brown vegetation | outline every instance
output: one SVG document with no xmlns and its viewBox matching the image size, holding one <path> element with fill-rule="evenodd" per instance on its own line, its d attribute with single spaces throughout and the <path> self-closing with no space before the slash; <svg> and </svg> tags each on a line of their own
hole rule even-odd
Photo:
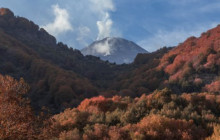
<svg viewBox="0 0 220 140">
<path fill-rule="evenodd" d="M 178 139 L 189 140 L 211 138 L 219 138 L 218 125 L 212 125 L 215 124 L 219 124 L 219 114 L 220 104 L 219 100 L 220 96 L 218 95 L 207 93 L 175 95 L 169 89 L 165 89 L 160 91 L 156 91 L 149 95 L 143 95 L 139 98 L 132 99 L 128 97 L 123 97 L 117 96 L 110 98 L 98 97 L 84 100 L 77 108 L 72 109 L 68 109 L 62 113 L 54 116 L 54 119 L 60 124 L 59 133 L 59 139 L 83 139 L 87 140 L 108 139 L 133 139 L 131 140 L 140 139 L 151 139 L 158 140 L 162 138 L 166 140 Z M 110 107 L 104 108 L 106 107 L 101 105 L 109 105 L 110 100 L 111 102 Z M 117 108 L 112 108 L 113 105 Z"/>
<path fill-rule="evenodd" d="M 70 49 L 62 43 L 57 43 L 55 38 L 29 20 L 21 17 L 15 17 L 13 13 L 8 9 L 0 9 L 0 73 L 7 76 L 0 75 L 0 139 L 53 139 L 57 140 L 76 139 L 94 140 L 101 139 L 125 139 L 140 140 L 149 139 L 158 140 L 162 138 L 166 140 L 175 139 L 189 140 L 200 139 L 219 139 L 220 135 L 220 129 L 219 125 L 220 117 L 220 45 L 220 26 L 206 32 L 199 38 L 191 37 L 175 48 L 163 48 L 155 52 L 147 54 L 139 54 L 133 63 L 128 65 L 117 65 L 105 62 L 96 57 L 90 56 L 84 56 L 77 50 Z M 52 114 L 59 113 L 53 116 L 45 115 L 48 111 L 42 110 L 46 106 Z"/>
<path fill-rule="evenodd" d="M 0 75 L 0 139 L 3 140 L 14 140 L 16 139 L 21 140 L 26 139 L 30 140 L 35 139 L 46 139 L 53 136 L 56 129 L 52 129 L 52 123 L 53 121 L 44 115 L 35 116 L 33 110 L 31 109 L 30 102 L 26 97 L 26 94 L 29 89 L 29 86 L 25 83 L 23 79 L 21 79 L 18 81 L 14 80 L 12 77 Z M 48 130 L 53 130 L 51 131 Z"/>
</svg>

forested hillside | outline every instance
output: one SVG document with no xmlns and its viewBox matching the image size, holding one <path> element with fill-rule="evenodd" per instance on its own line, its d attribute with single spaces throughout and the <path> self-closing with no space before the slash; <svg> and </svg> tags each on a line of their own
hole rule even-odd
<svg viewBox="0 0 220 140">
<path fill-rule="evenodd" d="M 106 140 L 114 139 L 131 140 L 143 140 L 147 139 L 158 140 L 162 138 L 166 140 L 174 139 L 191 140 L 197 139 L 216 140 L 220 137 L 219 113 L 220 107 L 220 96 L 212 93 L 199 93 L 189 94 L 185 93 L 181 95 L 173 94 L 169 89 L 157 90 L 148 95 L 143 94 L 140 98 L 135 98 L 116 96 L 108 98 L 101 96 L 83 100 L 77 108 L 67 109 L 62 113 L 52 116 L 45 115 L 43 112 L 36 116 L 31 108 L 29 100 L 24 97 L 28 92 L 29 86 L 21 79 L 17 81 L 10 77 L 0 75 L 0 127 L 0 139 L 54 139 L 65 140 L 69 139 L 80 140 L 82 139 L 87 140 L 107 139 Z"/>
<path fill-rule="evenodd" d="M 147 93 L 156 89 L 161 89 L 165 87 L 169 87 L 171 89 L 176 93 L 180 93 L 187 92 L 187 93 L 208 91 L 209 92 L 220 93 L 220 54 L 220 26 L 217 27 L 208 31 L 203 33 L 200 38 L 192 37 L 188 38 L 186 41 L 175 47 L 169 51 L 165 48 L 149 54 L 141 54 L 137 56 L 133 64 L 139 65 L 134 70 L 128 73 L 116 83 L 114 88 L 119 89 L 125 89 L 137 93 Z"/>
<path fill-rule="evenodd" d="M 176 139 L 189 140 L 216 140 L 220 138 L 220 58 L 220 26 L 203 33 L 200 38 L 190 37 L 184 42 L 175 47 L 165 47 L 151 53 L 142 54 L 138 54 L 133 63 L 118 65 L 103 61 L 94 56 L 83 56 L 80 51 L 70 48 L 61 42 L 57 43 L 56 39 L 31 21 L 22 17 L 17 17 L 9 9 L 1 8 L 0 11 L 0 139 L 5 139 L 9 140 L 14 139 L 53 139 L 66 140 L 70 139 L 79 140 L 81 139 L 90 140 L 104 139 L 141 140 L 149 139 L 158 140 L 162 138 L 166 140 Z"/>
<path fill-rule="evenodd" d="M 33 106 L 37 109 L 39 109 L 44 106 L 48 107 L 56 112 L 64 109 L 68 107 L 72 107 L 77 105 L 85 98 L 95 96 L 101 94 L 111 96 L 120 92 L 121 89 L 124 95 L 124 92 L 122 88 L 111 87 L 112 83 L 116 83 L 124 73 L 128 74 L 135 68 L 137 68 L 136 63 L 128 65 L 116 65 L 101 60 L 97 57 L 89 56 L 84 57 L 80 52 L 80 51 L 69 48 L 61 42 L 57 43 L 55 38 L 47 33 L 44 29 L 40 28 L 32 22 L 22 17 L 17 17 L 8 9 L 1 9 L 0 24 L 0 32 L 1 36 L 0 41 L 0 48 L 1 54 L 0 59 L 2 63 L 0 73 L 6 75 L 10 75 L 17 79 L 23 77 L 28 82 L 31 87 L 29 95 L 32 101 Z M 150 67 L 155 67 L 157 63 L 153 64 L 148 60 L 152 60 L 155 58 L 158 62 L 160 57 L 169 50 L 165 48 L 156 55 L 158 53 L 148 54 L 142 54 L 147 56 L 147 61 L 142 64 Z M 133 96 L 136 96 L 142 93 L 134 92 L 138 94 Z"/>
<path fill-rule="evenodd" d="M 102 89 L 106 87 L 110 80 L 111 80 L 115 77 L 117 72 L 125 69 L 124 66 L 118 66 L 102 61 L 98 57 L 89 56 L 85 57 L 77 50 L 70 49 L 62 43 L 57 43 L 55 38 L 47 33 L 44 29 L 40 28 L 32 22 L 22 17 L 15 17 L 13 13 L 8 9 L 1 9 L 0 24 L 0 32 L 1 36 L 0 41 L 0 51 L 1 53 L 0 58 L 1 62 L 0 69 L 0 73 L 6 75 L 10 75 L 17 79 L 22 77 L 30 84 L 31 88 L 29 96 L 32 100 L 33 106 L 37 108 L 45 106 L 57 111 L 61 110 L 67 107 L 73 107 L 80 103 L 84 98 L 98 95 L 97 89 Z"/>
</svg>

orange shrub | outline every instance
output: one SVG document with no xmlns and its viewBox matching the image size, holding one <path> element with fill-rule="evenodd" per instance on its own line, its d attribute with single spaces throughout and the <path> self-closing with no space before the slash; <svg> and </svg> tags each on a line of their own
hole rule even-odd
<svg viewBox="0 0 220 140">
<path fill-rule="evenodd" d="M 188 140 L 199 139 L 203 138 L 207 135 L 203 129 L 195 125 L 192 120 L 188 121 L 184 120 L 179 120 L 171 119 L 156 115 L 152 115 L 144 118 L 137 124 L 137 127 L 140 132 L 146 135 L 146 138 L 153 139 L 158 139 L 162 138 L 165 140 L 177 139 Z"/>
<path fill-rule="evenodd" d="M 78 107 L 79 110 L 82 111 L 86 111 L 92 113 L 98 113 L 110 111 L 111 112 L 115 110 L 117 108 L 126 108 L 126 104 L 125 103 L 117 102 L 118 101 L 113 98 L 114 100 L 113 102 L 112 98 L 106 98 L 102 96 L 98 96 L 100 97 L 94 97 L 90 99 L 86 99 L 83 101 L 81 103 Z"/>
<path fill-rule="evenodd" d="M 210 84 L 206 85 L 204 89 L 207 91 L 212 92 L 220 93 L 220 80 L 216 81 L 215 81 Z"/>
</svg>

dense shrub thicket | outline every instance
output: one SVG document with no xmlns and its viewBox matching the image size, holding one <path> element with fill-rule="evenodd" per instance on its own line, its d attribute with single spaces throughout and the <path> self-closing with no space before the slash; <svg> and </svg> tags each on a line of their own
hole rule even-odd
<svg viewBox="0 0 220 140">
<path fill-rule="evenodd" d="M 135 98 L 116 96 L 110 98 L 106 98 L 102 96 L 85 99 L 77 108 L 67 109 L 63 112 L 54 116 L 44 115 L 43 113 L 35 114 L 31 108 L 29 100 L 25 97 L 29 87 L 23 80 L 17 81 L 8 76 L 0 76 L 0 139 L 36 139 L 69 140 L 88 140 L 109 139 L 140 140 L 151 139 L 158 140 L 162 138 L 166 140 L 177 139 L 189 140 L 200 139 L 205 139 L 209 140 L 218 139 L 220 136 L 220 95 L 212 93 L 198 93 L 177 95 L 172 93 L 169 89 L 157 90 L 148 95 L 143 94 L 140 98 Z"/>
<path fill-rule="evenodd" d="M 147 95 L 143 95 L 139 98 L 135 98 L 115 96 L 111 98 L 105 98 L 101 96 L 89 99 L 85 99 L 77 108 L 72 109 L 68 109 L 61 113 L 53 117 L 59 125 L 59 139 L 84 139 L 88 140 L 105 139 L 126 139 L 124 140 L 133 139 L 131 140 L 159 139 L 158 140 L 162 138 L 166 140 L 177 139 L 189 140 L 200 139 L 212 139 L 220 137 L 219 133 L 220 125 L 219 127 L 220 107 L 220 95 L 217 95 L 209 93 L 198 93 L 177 95 L 172 93 L 169 89 L 155 90 L 152 94 Z"/>
</svg>

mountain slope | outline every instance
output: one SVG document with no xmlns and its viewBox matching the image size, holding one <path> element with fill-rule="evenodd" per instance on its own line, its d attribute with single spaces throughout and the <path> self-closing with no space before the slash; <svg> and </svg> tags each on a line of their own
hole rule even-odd
<svg viewBox="0 0 220 140">
<path fill-rule="evenodd" d="M 105 62 L 93 56 L 84 56 L 77 50 L 70 49 L 62 43 L 56 43 L 56 39 L 38 26 L 24 18 L 16 17 L 9 9 L 0 9 L 0 125 L 0 139 L 102 139 L 174 139 L 219 139 L 220 135 L 220 126 L 219 122 L 220 110 L 220 26 L 206 32 L 199 38 L 191 37 L 175 48 L 164 48 L 152 53 L 138 54 L 132 64 L 117 65 Z M 42 113 L 37 114 L 32 111 L 32 107 L 38 111 L 44 106 L 48 107 L 52 113 L 60 113 L 49 118 Z M 29 86 L 24 82 L 23 78 L 27 81 L 30 86 L 30 92 L 26 96 Z M 102 96 L 96 97 L 92 97 L 100 94 L 112 97 L 108 98 Z M 147 93 L 138 98 L 129 98 L 139 96 L 143 93 Z M 192 92 L 202 92 L 198 93 L 189 94 Z M 25 97 L 30 97 L 31 102 Z M 19 82 L 13 78 L 20 79 Z M 4 75 L 10 75 L 14 77 L 6 76 Z"/>
<path fill-rule="evenodd" d="M 81 52 L 85 55 L 91 55 L 99 57 L 103 60 L 107 60 L 110 62 L 114 63 L 114 62 L 118 64 L 129 63 L 133 62 L 134 59 L 138 53 L 146 53 L 148 52 L 133 42 L 125 39 L 119 38 L 104 38 L 104 39 L 97 41 L 94 42 L 86 48 L 82 49 Z"/>
<path fill-rule="evenodd" d="M 169 87 L 176 93 L 181 93 L 186 92 L 188 93 L 205 91 L 211 92 L 220 93 L 220 25 L 202 34 L 200 38 L 192 37 L 189 38 L 184 42 L 170 50 L 162 54 L 160 60 L 155 59 L 151 59 L 147 56 L 155 54 L 153 58 L 157 57 L 156 56 L 155 52 L 151 54 L 145 54 L 137 56 L 135 63 L 139 65 L 134 70 L 130 72 L 125 74 L 115 83 L 114 83 L 112 88 L 116 89 L 119 91 L 125 91 L 128 93 L 136 92 L 136 94 L 143 92 L 148 93 L 156 89 L 161 89 L 165 87 Z M 147 62 L 146 58 L 151 60 L 151 63 L 144 63 Z"/>
<path fill-rule="evenodd" d="M 18 79 L 18 78 L 22 77 L 28 82 L 31 87 L 31 90 L 29 96 L 32 100 L 32 103 L 36 110 L 39 107 L 46 106 L 55 111 L 59 110 L 65 106 L 73 106 L 77 104 L 84 98 L 90 96 L 96 95 L 96 88 L 85 78 L 81 77 L 77 74 L 71 71 L 68 71 L 58 67 L 58 66 L 52 64 L 46 60 L 40 58 L 38 54 L 17 40 L 13 38 L 2 32 L 0 32 L 1 37 L 0 40 L 0 59 L 1 63 L 0 68 L 0 73 L 10 75 Z"/>
<path fill-rule="evenodd" d="M 0 11 L 0 59 L 1 63 L 0 68 L 0 74 L 9 75 L 17 79 L 23 77 L 31 87 L 31 91 L 28 95 L 32 100 L 32 105 L 37 109 L 44 106 L 48 107 L 55 112 L 58 112 L 68 107 L 76 106 L 85 98 L 95 96 L 112 90 L 110 85 L 116 81 L 121 74 L 131 71 L 137 66 L 133 65 L 117 65 L 105 62 L 94 56 L 88 56 L 84 57 L 78 50 L 74 50 L 61 43 L 57 43 L 55 38 L 47 33 L 46 31 L 27 19 L 21 17 L 17 17 L 8 9 L 1 8 Z"/>
<path fill-rule="evenodd" d="M 27 19 L 22 17 L 14 16 L 13 12 L 5 8 L 1 8 L 0 11 L 0 62 L 1 60 L 0 69 L 0 74 L 9 75 L 17 79 L 23 77 L 31 87 L 30 93 L 28 95 L 32 100 L 32 104 L 37 110 L 43 106 L 48 107 L 55 112 L 58 112 L 66 108 L 78 105 L 80 101 L 86 98 L 98 95 L 102 91 L 107 89 L 115 79 L 119 75 L 124 72 L 133 69 L 133 67 L 126 65 L 120 65 L 120 66 L 103 61 L 94 56 L 83 56 L 79 50 L 75 50 L 60 42 L 58 44 L 55 38 L 46 32 L 46 31 Z"/>
<path fill-rule="evenodd" d="M 66 46 L 61 43 L 56 44 L 56 41 L 54 37 L 48 34 L 45 30 L 41 29 L 36 25 L 32 22 L 24 18 L 19 17 L 15 17 L 13 13 L 8 9 L 0 9 L 0 59 L 1 63 L 0 68 L 0 73 L 6 75 L 10 75 L 18 79 L 22 77 L 26 80 L 31 87 L 30 93 L 27 95 L 32 99 L 31 102 L 35 109 L 39 109 L 43 106 L 49 107 L 53 112 L 58 112 L 64 108 L 69 107 L 76 106 L 83 99 L 87 97 L 91 97 L 97 94 L 97 88 L 85 77 L 81 73 L 77 73 L 80 68 L 85 69 L 76 62 L 79 59 L 88 65 L 93 65 L 91 63 L 109 66 L 97 58 L 90 59 L 86 58 L 78 51 L 70 49 Z M 63 68 L 66 66 L 73 66 L 70 68 L 76 68 L 73 70 Z M 76 59 L 75 61 L 71 62 L 71 59 Z M 60 64 L 64 61 L 63 65 Z"/>
<path fill-rule="evenodd" d="M 181 44 L 177 47 L 172 50 L 163 57 L 159 66 L 158 69 L 162 70 L 169 75 L 168 81 L 163 82 L 170 84 L 174 86 L 176 90 L 181 90 L 180 92 L 184 91 L 187 92 L 193 92 L 202 90 L 207 91 L 220 92 L 220 35 L 220 25 L 202 34 L 200 38 L 192 37 L 188 38 L 185 42 Z"/>
<path fill-rule="evenodd" d="M 72 71 L 83 77 L 90 79 L 96 86 L 101 87 L 106 87 L 110 80 L 116 77 L 117 73 L 122 70 L 126 70 L 128 68 L 125 66 L 118 66 L 105 62 L 94 56 L 88 56 L 84 57 L 79 50 L 77 50 L 70 48 L 66 45 L 60 42 L 57 43 L 56 39 L 48 33 L 43 29 L 38 26 L 31 21 L 22 17 L 15 17 L 13 13 L 8 9 L 2 9 L 2 16 L 0 16 L 0 29 L 10 36 L 21 42 L 37 53 L 40 57 L 49 61 L 53 64 L 58 66 L 63 69 Z"/>
<path fill-rule="evenodd" d="M 74 50 L 61 43 L 56 43 L 56 39 L 52 36 L 48 34 L 45 30 L 40 28 L 32 22 L 22 17 L 17 17 L 8 9 L 0 9 L 0 73 L 4 75 L 9 75 L 17 79 L 23 77 L 31 87 L 31 91 L 28 95 L 32 100 L 32 105 L 37 109 L 46 106 L 55 112 L 58 112 L 68 107 L 76 106 L 85 98 L 92 97 L 101 94 L 101 95 L 110 96 L 117 94 L 124 96 L 136 97 L 144 93 L 149 93 L 157 89 L 168 87 L 177 93 L 188 92 L 195 92 L 206 91 L 219 93 L 220 83 L 219 79 L 220 64 L 219 60 L 220 54 L 219 47 L 220 41 L 220 28 L 219 26 L 205 33 L 199 38 L 190 38 L 180 45 L 175 48 L 164 48 L 152 53 L 138 54 L 132 64 L 116 65 L 101 60 L 97 57 L 93 56 L 83 56 L 78 50 Z M 104 40 L 111 40 L 111 37 Z M 113 41 L 112 44 L 117 43 Z"/>
</svg>

